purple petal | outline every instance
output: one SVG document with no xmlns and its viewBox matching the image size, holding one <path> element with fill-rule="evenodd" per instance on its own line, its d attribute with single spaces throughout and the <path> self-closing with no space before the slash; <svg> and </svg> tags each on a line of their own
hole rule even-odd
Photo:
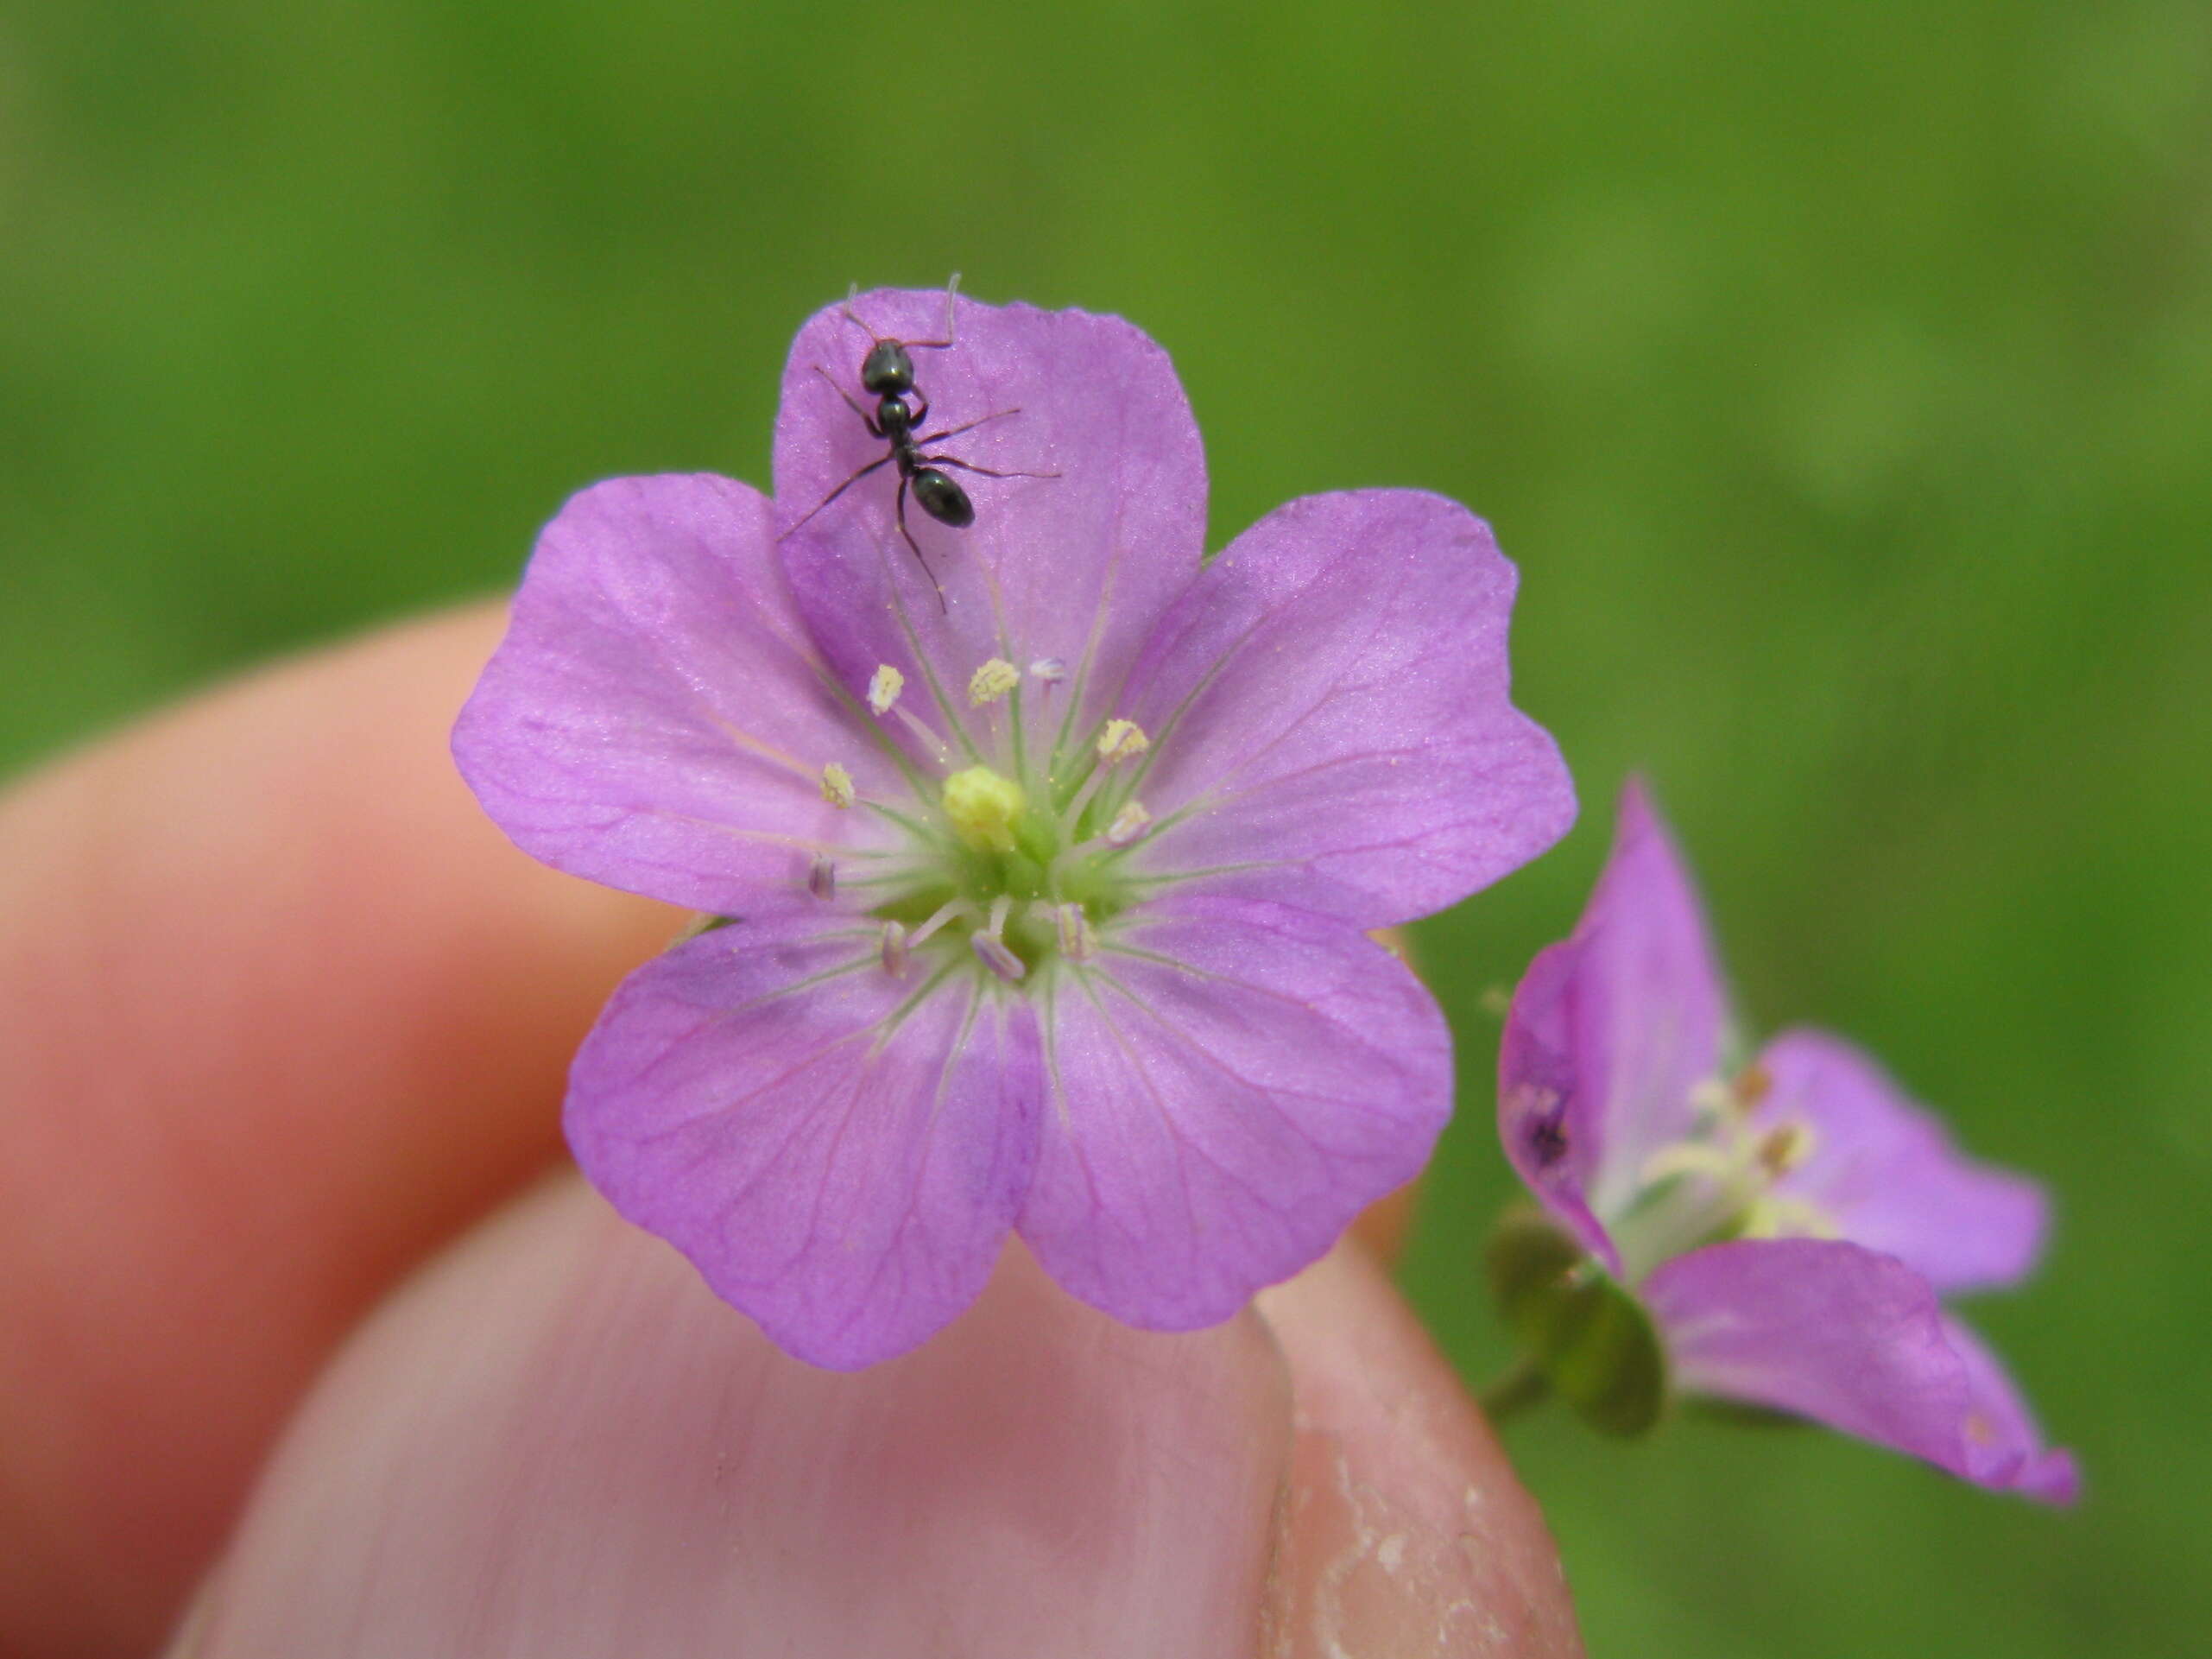
<svg viewBox="0 0 2212 1659">
<path fill-rule="evenodd" d="M 1120 318 L 959 301 L 954 346 L 912 353 L 931 431 L 1019 409 L 930 448 L 981 467 L 1059 473 L 1050 478 L 995 478 L 954 471 L 976 510 L 971 527 L 942 526 L 908 502 L 906 522 L 944 588 L 947 611 L 894 525 L 898 474 L 888 466 L 856 484 L 785 541 L 785 559 L 802 608 L 846 685 L 856 691 L 885 662 L 907 676 L 911 704 L 942 732 L 972 718 L 962 693 L 976 668 L 995 656 L 1021 668 L 1046 659 L 1064 664 L 1068 678 L 1051 689 L 1033 681 L 1017 693 L 1033 742 L 1046 747 L 1070 717 L 1078 734 L 1106 716 L 1145 633 L 1199 569 L 1206 508 L 1205 466 L 1195 421 L 1165 351 Z M 870 332 L 904 339 L 939 338 L 945 314 L 942 291 L 882 291 L 856 298 L 856 327 L 837 306 L 816 314 L 798 334 L 786 370 L 773 463 L 779 521 L 790 527 L 856 471 L 889 453 L 839 396 L 840 389 L 871 408 L 856 379 Z"/>
<path fill-rule="evenodd" d="M 1589 1206 L 1600 1216 L 1615 1215 L 1631 1197 L 1649 1155 L 1692 1128 L 1694 1089 L 1719 1073 L 1727 1016 L 1725 992 L 1699 901 L 1686 868 L 1640 783 L 1632 781 L 1623 792 L 1613 849 L 1592 898 L 1551 974 L 1548 1043 L 1558 1058 L 1545 1085 L 1571 1097 L 1567 1122 L 1589 1149 L 1579 1168 Z"/>
<path fill-rule="evenodd" d="M 1975 1333 L 1952 1316 L 1945 1319 L 1946 1339 L 1964 1365 L 1971 1407 L 1966 1431 L 1967 1453 L 1976 1483 L 2060 1504 L 2072 1504 L 2080 1493 L 2080 1478 L 2074 1456 L 2063 1448 L 2045 1448 L 2040 1429 L 2002 1365 Z"/>
<path fill-rule="evenodd" d="M 1124 712 L 1151 733 L 1154 753 L 1139 786 L 1157 826 L 1132 863 L 1144 872 L 1179 877 L 1206 871 L 1203 890 L 1297 904 L 1370 928 L 1437 911 L 1518 867 L 1558 839 L 1575 815 L 1572 785 L 1551 737 L 1510 704 L 1507 638 L 1516 578 L 1484 524 L 1456 503 L 1413 491 L 1378 490 L 1307 497 L 1279 509 L 1236 539 L 1178 602 L 1138 659 Z"/>
<path fill-rule="evenodd" d="M 1450 1110 L 1450 1038 L 1433 1000 L 1404 965 L 1351 927 L 1282 907 L 1195 896 L 1166 901 L 1115 924 L 1094 961 L 1058 972 L 1048 990 L 1046 1067 L 1050 1095 L 1035 1181 L 1017 1225 L 1049 1272 L 1075 1295 L 1132 1324 L 1154 1329 L 1191 1329 L 1228 1318 L 1259 1288 L 1287 1277 L 1323 1254 L 1361 1208 L 1419 1171 Z"/>
<path fill-rule="evenodd" d="M 1964 1157 L 1937 1120 L 1907 1099 L 1873 1060 L 1849 1043 L 1815 1030 L 1785 1033 L 1768 1046 L 1760 1061 L 1773 1082 L 1758 1121 L 1809 1120 L 1815 1131 L 1814 1150 L 1804 1164 L 1778 1184 L 1779 1192 L 1813 1202 L 1850 1241 L 1898 1257 L 1944 1293 L 2006 1285 L 2021 1278 L 2033 1266 L 2046 1227 L 2046 1201 L 2038 1183 Z"/>
<path fill-rule="evenodd" d="M 1499 1134 L 1509 1160 L 1531 1193 L 1617 1276 L 1623 1270 L 1617 1247 L 1589 1206 L 1589 1197 L 1598 1176 L 1602 1141 L 1598 1115 L 1602 1096 L 1577 1075 L 1576 1047 L 1577 973 L 1584 958 L 1582 947 L 1569 940 L 1539 952 L 1514 993 L 1500 1046 Z"/>
<path fill-rule="evenodd" d="M 459 718 L 452 738 L 456 762 L 490 815 L 528 852 L 568 872 L 679 904 L 729 914 L 803 887 L 818 844 L 881 845 L 883 827 L 863 812 L 841 811 L 823 799 L 822 768 L 844 764 L 864 797 L 901 787 L 888 753 L 845 711 L 807 643 L 774 560 L 770 508 L 755 490 L 705 475 L 621 478 L 575 496 L 541 535 L 515 603 L 509 630 Z"/>
<path fill-rule="evenodd" d="M 926 988 L 917 969 L 896 979 L 881 969 L 877 929 L 847 920 L 803 913 L 717 929 L 639 969 L 619 990 L 576 1060 L 566 1113 L 566 1134 L 586 1175 L 626 1218 L 675 1244 L 717 1292 L 795 1356 L 833 1369 L 859 1368 L 916 1346 L 979 1295 L 1027 1189 L 1036 1147 L 1040 1073 L 1035 1019 L 1027 1003 L 965 972 Z"/>
<path fill-rule="evenodd" d="M 1897 1259 L 1844 1242 L 1791 1239 L 1734 1242 L 1696 1250 L 1657 1269 L 1641 1290 L 1665 1337 L 1675 1386 L 1682 1391 L 1723 1397 L 1795 1414 L 1923 1459 L 1966 1480 L 2050 1501 L 2070 1501 L 2075 1488 L 2070 1457 L 2044 1450 L 2023 1405 L 1993 1358 L 1943 1312 L 1928 1282 Z"/>
</svg>

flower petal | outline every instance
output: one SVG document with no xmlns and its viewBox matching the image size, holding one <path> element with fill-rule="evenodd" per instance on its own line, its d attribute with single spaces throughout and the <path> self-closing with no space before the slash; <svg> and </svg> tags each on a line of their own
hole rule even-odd
<svg viewBox="0 0 2212 1659">
<path fill-rule="evenodd" d="M 1498 1110 L 1499 1135 L 1510 1162 L 1533 1195 L 1617 1277 L 1623 1271 L 1618 1248 L 1589 1208 L 1589 1197 L 1601 1170 L 1602 1092 L 1587 1085 L 1577 1069 L 1577 978 L 1585 957 L 1582 947 L 1567 940 L 1539 953 L 1514 993 L 1501 1042 Z"/>
<path fill-rule="evenodd" d="M 2038 1426 L 2000 1362 L 1975 1333 L 1954 1317 L 1945 1317 L 1946 1339 L 1964 1365 L 1972 1407 L 1967 1425 L 1967 1453 L 1976 1483 L 2060 1504 L 2071 1504 L 2080 1494 L 2080 1478 L 2074 1456 L 2064 1448 L 2046 1448 Z"/>
<path fill-rule="evenodd" d="M 1198 896 L 1166 901 L 1115 924 L 1093 961 L 1058 969 L 1046 992 L 1047 1105 L 1035 1179 L 1017 1225 L 1052 1276 L 1077 1296 L 1130 1323 L 1154 1329 L 1193 1329 L 1229 1317 L 1260 1287 L 1286 1278 L 1324 1253 L 1360 1209 L 1419 1171 L 1450 1110 L 1450 1036 L 1433 1000 L 1402 963 L 1350 927 L 1284 907 Z"/>
<path fill-rule="evenodd" d="M 1779 1193 L 1814 1203 L 1849 1240 L 1898 1257 L 1944 1293 L 2010 1284 L 2032 1270 L 2045 1231 L 2048 1208 L 2042 1187 L 2029 1179 L 1981 1164 L 1960 1154 L 1938 1121 L 1909 1100 L 1869 1055 L 1821 1031 L 1796 1030 L 1775 1038 L 1760 1058 L 1772 1085 L 1756 1121 L 1808 1120 L 1815 1131 L 1812 1156 L 1777 1185 Z"/>
<path fill-rule="evenodd" d="M 806 639 L 774 560 L 770 508 L 758 492 L 732 480 L 703 475 L 617 478 L 576 495 L 542 533 L 515 603 L 509 629 L 460 716 L 452 736 L 455 761 L 489 814 L 526 852 L 566 871 L 655 898 L 724 914 L 740 911 L 803 884 L 816 844 L 884 845 L 884 826 L 864 813 L 842 812 L 823 797 L 823 767 L 843 764 L 864 798 L 902 788 L 894 761 L 841 703 Z"/>
<path fill-rule="evenodd" d="M 1207 487 L 1197 425 L 1166 353 L 1137 328 L 1115 317 L 960 300 L 953 346 L 912 353 L 931 431 L 1001 415 L 928 450 L 992 470 L 1058 472 L 1054 478 L 996 478 L 952 471 L 974 505 L 975 522 L 961 529 L 938 523 L 908 500 L 906 522 L 943 590 L 945 606 L 894 525 L 899 478 L 892 466 L 861 480 L 787 536 L 784 557 L 802 608 L 846 687 L 858 691 L 881 663 L 896 667 L 912 684 L 908 695 L 941 733 L 976 723 L 964 693 L 975 669 L 994 657 L 1022 669 L 1046 659 L 1064 664 L 1068 678 L 1052 687 L 1033 679 L 1015 693 L 1033 744 L 1048 747 L 1065 719 L 1078 736 L 1106 716 L 1145 633 L 1199 569 Z M 876 290 L 852 301 L 857 326 L 838 305 L 815 314 L 797 335 L 786 371 L 773 460 L 778 521 L 788 530 L 856 472 L 890 453 L 839 396 L 841 390 L 872 408 L 856 378 L 870 332 L 905 339 L 941 339 L 945 316 L 943 292 Z"/>
<path fill-rule="evenodd" d="M 1436 911 L 1516 868 L 1558 840 L 1575 815 L 1572 784 L 1551 737 L 1510 704 L 1507 636 L 1517 577 L 1483 523 L 1455 503 L 1419 491 L 1381 489 L 1307 497 L 1280 508 L 1236 540 L 1176 604 L 1138 659 L 1125 712 L 1153 736 L 1153 756 L 1139 785 L 1156 826 L 1132 864 L 1144 872 L 1179 878 L 1206 871 L 1204 890 L 1290 902 L 1371 928 Z"/>
<path fill-rule="evenodd" d="M 1568 1098 L 1565 1120 L 1577 1136 L 1594 1147 L 1579 1169 L 1584 1197 L 1597 1216 L 1617 1216 L 1636 1189 L 1643 1166 L 1653 1150 L 1688 1132 L 1693 1122 L 1692 1091 L 1720 1069 L 1727 1017 L 1725 992 L 1697 896 L 1684 863 L 1640 783 L 1632 781 L 1623 792 L 1612 851 L 1595 891 L 1560 959 L 1548 968 L 1546 1046 L 1555 1057 L 1545 1085 Z M 1519 1168 L 1527 1155 L 1507 1147 Z"/>
<path fill-rule="evenodd" d="M 794 1355 L 825 1367 L 856 1369 L 913 1348 L 949 1321 L 979 1295 L 1026 1191 L 1035 1152 L 1040 1075 L 1034 1017 L 1027 1004 L 969 971 L 931 983 L 882 971 L 876 929 L 846 920 L 799 913 L 710 932 L 644 966 L 620 988 L 576 1060 L 566 1113 L 568 1137 L 586 1175 L 626 1218 L 667 1239 L 694 1262 L 712 1288 Z"/>
<path fill-rule="evenodd" d="M 1789 1412 L 1925 1460 L 1963 1479 L 2048 1501 L 2070 1502 L 2075 1488 L 2070 1457 L 2044 1450 L 2021 1403 L 1994 1359 L 1942 1311 L 1929 1282 L 1894 1257 L 1842 1242 L 1792 1239 L 1734 1242 L 1696 1250 L 1655 1270 L 1641 1289 L 1663 1331 L 1677 1388 Z"/>
</svg>

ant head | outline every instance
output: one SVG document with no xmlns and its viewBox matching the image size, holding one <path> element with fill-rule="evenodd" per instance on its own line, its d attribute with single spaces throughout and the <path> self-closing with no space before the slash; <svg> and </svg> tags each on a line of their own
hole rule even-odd
<svg viewBox="0 0 2212 1659">
<path fill-rule="evenodd" d="M 896 339 L 878 339 L 863 360 L 859 375 L 863 387 L 871 396 L 902 395 L 912 390 L 914 383 L 913 363 L 904 345 Z"/>
</svg>

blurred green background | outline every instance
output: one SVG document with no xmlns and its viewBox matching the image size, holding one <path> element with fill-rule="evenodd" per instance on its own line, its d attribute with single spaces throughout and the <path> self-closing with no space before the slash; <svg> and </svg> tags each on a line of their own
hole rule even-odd
<svg viewBox="0 0 2212 1659">
<path fill-rule="evenodd" d="M 2182 1653 L 2212 1624 L 2205 1270 L 2212 1246 L 2212 11 L 2197 0 L 1868 0 L 1836 9 L 1685 0 L 1417 7 L 969 3 L 956 9 L 586 0 L 15 0 L 0 12 L 0 763 L 11 769 L 243 662 L 510 579 L 539 522 L 577 485 L 605 474 L 705 466 L 764 480 L 778 370 L 798 321 L 851 282 L 933 284 L 958 267 L 974 294 L 1122 312 L 1173 352 L 1208 439 L 1215 543 L 1291 494 L 1382 482 L 1440 489 L 1490 516 L 1526 575 L 1515 650 L 1521 701 L 1559 734 L 1585 790 L 1585 820 L 1565 846 L 1420 937 L 1463 1038 L 1466 1105 L 1441 1155 L 1408 1276 L 1440 1338 L 1477 1381 L 1502 1359 L 1471 1272 L 1481 1230 L 1509 1186 L 1488 1129 L 1495 1025 L 1483 998 L 1572 921 L 1601 856 L 1619 778 L 1648 769 L 1702 871 L 1752 1021 L 1820 1020 L 1870 1043 L 1981 1152 L 2051 1180 L 2062 1230 L 2040 1282 L 1976 1313 L 2089 1470 L 2089 1501 L 2067 1516 L 1981 1494 L 1838 1437 L 1690 1425 L 1624 1449 L 1552 1417 L 1514 1425 L 1512 1447 L 1559 1533 L 1594 1652 L 1608 1656 Z"/>
</svg>

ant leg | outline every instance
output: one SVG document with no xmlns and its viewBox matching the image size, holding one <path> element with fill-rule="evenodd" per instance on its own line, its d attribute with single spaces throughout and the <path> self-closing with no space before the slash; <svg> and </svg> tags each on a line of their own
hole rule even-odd
<svg viewBox="0 0 2212 1659">
<path fill-rule="evenodd" d="M 886 436 L 873 417 L 846 392 L 825 370 L 817 364 L 814 371 L 822 377 L 838 394 L 856 415 L 862 420 L 872 435 L 881 440 Z"/>
<path fill-rule="evenodd" d="M 925 419 L 931 406 L 926 394 L 916 386 L 913 395 L 919 401 L 919 407 L 911 413 L 909 419 L 910 427 L 920 426 Z"/>
<path fill-rule="evenodd" d="M 880 459 L 863 466 L 842 483 L 812 509 L 778 535 L 777 540 L 781 541 L 803 526 L 837 499 L 855 484 L 896 458 L 894 453 L 888 453 Z"/>
<path fill-rule="evenodd" d="M 944 331 L 945 338 L 937 340 L 913 340 L 903 342 L 909 350 L 919 348 L 939 349 L 951 347 L 955 342 L 956 324 L 955 299 L 960 280 L 960 273 L 955 271 L 949 278 L 945 291 L 946 300 Z"/>
<path fill-rule="evenodd" d="M 896 501 L 895 516 L 898 530 L 932 583 L 942 611 L 950 611 L 942 586 L 913 536 L 907 525 L 905 511 L 909 480 L 902 472 Z"/>
<path fill-rule="evenodd" d="M 1019 406 L 996 411 L 957 427 L 923 435 L 915 440 L 918 445 L 932 444 L 972 430 L 990 421 L 1022 412 Z"/>
<path fill-rule="evenodd" d="M 945 455 L 926 454 L 920 457 L 923 462 L 940 467 L 948 466 L 972 473 L 995 478 L 1057 478 L 1062 476 L 1061 472 L 1019 470 L 995 470 L 977 465 Z"/>
</svg>

